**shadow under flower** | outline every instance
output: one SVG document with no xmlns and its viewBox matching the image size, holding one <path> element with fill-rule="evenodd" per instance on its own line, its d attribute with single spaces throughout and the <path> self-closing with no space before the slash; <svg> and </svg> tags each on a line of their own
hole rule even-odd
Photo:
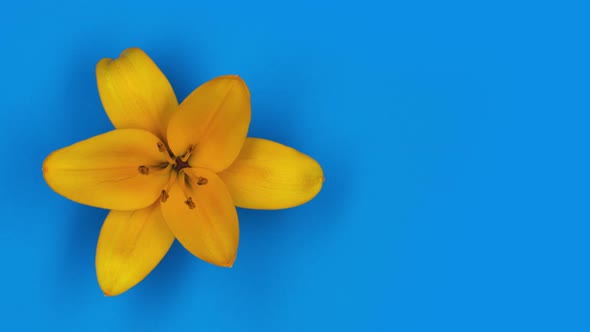
<svg viewBox="0 0 590 332">
<path fill-rule="evenodd" d="M 80 205 L 74 203 L 72 208 L 64 215 L 66 219 L 61 227 L 65 232 L 64 240 L 60 249 L 58 252 L 62 254 L 57 258 L 59 262 L 56 269 L 59 288 L 55 290 L 60 297 L 65 297 L 75 302 L 80 302 L 80 295 L 84 293 L 89 294 L 100 294 L 95 272 L 95 259 L 96 245 L 101 226 L 104 219 L 106 217 L 107 211 Z"/>
</svg>

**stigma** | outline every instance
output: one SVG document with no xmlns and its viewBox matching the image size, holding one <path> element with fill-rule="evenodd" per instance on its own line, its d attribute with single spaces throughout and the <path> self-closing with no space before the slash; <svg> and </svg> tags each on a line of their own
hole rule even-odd
<svg viewBox="0 0 590 332">
<path fill-rule="evenodd" d="M 175 163 L 174 168 L 176 171 L 177 172 L 181 172 L 179 171 L 183 169 L 191 166 L 188 164 L 188 162 L 182 160 L 182 159 L 178 157 L 175 159 Z"/>
</svg>

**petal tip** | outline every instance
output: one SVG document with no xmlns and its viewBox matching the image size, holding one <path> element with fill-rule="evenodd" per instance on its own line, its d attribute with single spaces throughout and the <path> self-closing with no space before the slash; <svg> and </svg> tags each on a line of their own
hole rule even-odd
<svg viewBox="0 0 590 332">
<path fill-rule="evenodd" d="M 129 47 L 121 52 L 120 56 L 124 56 L 129 54 L 132 53 L 138 52 L 141 53 L 145 53 L 141 48 L 137 47 Z"/>
<path fill-rule="evenodd" d="M 42 166 L 42 170 L 43 176 L 46 182 L 52 190 L 56 191 L 54 188 L 54 183 L 49 173 L 52 167 L 52 162 L 57 151 L 53 151 L 47 156 L 43 162 Z"/>
<path fill-rule="evenodd" d="M 110 64 L 115 60 L 111 58 L 103 58 L 97 62 L 95 70 L 98 78 L 98 75 L 100 75 L 101 71 L 105 70 L 106 68 L 110 66 Z"/>
<path fill-rule="evenodd" d="M 119 295 L 114 292 L 112 287 L 105 287 L 101 282 L 99 278 L 98 284 L 99 282 L 99 286 L 102 292 L 105 297 L 112 297 L 117 295 Z"/>
<path fill-rule="evenodd" d="M 208 262 L 220 267 L 227 268 L 232 268 L 236 260 L 237 256 L 237 246 L 236 246 L 232 253 L 227 253 L 216 257 L 211 260 L 205 260 Z"/>
<path fill-rule="evenodd" d="M 240 80 L 244 80 L 237 74 L 228 74 L 226 75 L 220 76 L 220 78 L 233 79 Z"/>
<path fill-rule="evenodd" d="M 42 164 L 42 170 L 44 174 L 48 171 L 49 167 L 48 164 L 51 158 L 54 153 L 55 152 L 52 152 L 45 158 Z"/>
<path fill-rule="evenodd" d="M 229 75 L 225 75 L 217 77 L 216 79 L 222 80 L 235 81 L 235 82 L 240 84 L 243 87 L 247 89 L 247 85 L 243 78 L 240 76 L 236 74 L 227 74 Z"/>
<path fill-rule="evenodd" d="M 220 263 L 219 266 L 227 268 L 232 268 L 235 262 L 236 258 L 235 254 L 231 259 L 223 263 Z"/>
<path fill-rule="evenodd" d="M 112 280 L 109 282 L 100 277 L 98 277 L 98 286 L 99 286 L 102 293 L 105 297 L 112 297 L 123 294 L 124 293 L 132 287 L 124 288 L 120 287 L 117 283 L 116 281 Z"/>
</svg>

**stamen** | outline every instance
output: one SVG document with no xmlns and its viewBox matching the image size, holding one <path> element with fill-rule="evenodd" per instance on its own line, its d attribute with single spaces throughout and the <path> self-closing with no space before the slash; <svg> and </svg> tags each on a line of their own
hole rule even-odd
<svg viewBox="0 0 590 332">
<path fill-rule="evenodd" d="M 163 172 L 171 172 L 170 168 L 173 167 L 167 162 L 163 162 L 157 165 L 151 165 L 147 166 L 145 165 L 140 165 L 138 168 L 138 172 L 143 175 L 158 174 L 162 173 Z"/>
<path fill-rule="evenodd" d="M 197 205 L 193 202 L 192 197 L 188 197 L 188 199 L 184 202 L 189 208 L 190 209 L 194 209 L 196 206 Z"/>
<path fill-rule="evenodd" d="M 160 200 L 163 203 L 165 203 L 169 197 L 169 195 L 168 193 L 173 184 L 174 184 L 177 177 L 177 173 L 175 172 L 171 172 L 169 180 L 164 189 L 161 191 Z"/>
<path fill-rule="evenodd" d="M 201 186 L 202 185 L 206 185 L 208 183 L 208 179 L 203 177 L 198 177 L 197 181 L 197 185 Z"/>
<path fill-rule="evenodd" d="M 163 203 L 165 203 L 169 197 L 169 195 L 166 190 L 162 190 L 161 193 L 160 197 L 160 201 Z"/>
<path fill-rule="evenodd" d="M 190 195 L 191 182 L 190 179 L 189 175 L 184 172 L 178 174 L 184 178 L 178 178 L 178 183 L 183 193 L 184 197 L 188 199 L 184 202 L 188 207 L 191 210 L 197 207 L 195 203 Z"/>
<path fill-rule="evenodd" d="M 187 147 L 187 152 L 183 155 L 181 159 L 182 161 L 187 163 L 191 155 L 194 150 L 194 144 L 193 146 L 192 144 Z"/>
<path fill-rule="evenodd" d="M 157 167 L 160 169 L 165 169 L 171 164 L 168 162 L 164 162 L 160 163 Z"/>
<path fill-rule="evenodd" d="M 138 169 L 139 173 L 143 175 L 147 175 L 149 174 L 149 170 L 151 170 L 146 166 L 142 165 L 138 167 Z"/>
<path fill-rule="evenodd" d="M 159 152 L 163 152 L 167 160 L 167 163 L 169 164 L 173 164 L 176 162 L 172 153 L 165 144 L 166 143 L 161 142 L 157 142 L 157 147 Z"/>
</svg>

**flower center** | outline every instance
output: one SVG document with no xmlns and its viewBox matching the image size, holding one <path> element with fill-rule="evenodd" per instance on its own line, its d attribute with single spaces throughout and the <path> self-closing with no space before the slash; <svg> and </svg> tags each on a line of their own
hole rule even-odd
<svg viewBox="0 0 590 332">
<path fill-rule="evenodd" d="M 175 160 L 176 164 L 175 162 L 174 168 L 176 172 L 179 172 L 184 168 L 190 167 L 187 161 L 184 161 L 179 157 L 178 156 Z"/>
<path fill-rule="evenodd" d="M 143 175 L 150 175 L 150 169 L 157 168 L 160 170 L 164 170 L 168 169 L 170 173 L 169 166 L 175 171 L 171 171 L 169 180 L 165 187 L 161 191 L 159 199 L 160 203 L 165 203 L 170 197 L 169 193 L 171 187 L 174 183 L 178 183 L 186 199 L 183 203 L 191 210 L 196 208 L 196 203 L 190 195 L 190 190 L 194 190 L 191 185 L 191 181 L 198 186 L 202 186 L 208 184 L 208 179 L 200 176 L 193 176 L 192 180 L 186 172 L 180 172 L 186 168 L 190 168 L 188 161 L 194 149 L 194 145 L 189 145 L 185 154 L 177 158 L 163 142 L 157 142 L 158 151 L 166 153 L 168 161 L 157 166 L 152 166 L 140 165 L 138 168 L 138 172 Z M 183 178 L 177 180 L 178 175 Z"/>
</svg>

